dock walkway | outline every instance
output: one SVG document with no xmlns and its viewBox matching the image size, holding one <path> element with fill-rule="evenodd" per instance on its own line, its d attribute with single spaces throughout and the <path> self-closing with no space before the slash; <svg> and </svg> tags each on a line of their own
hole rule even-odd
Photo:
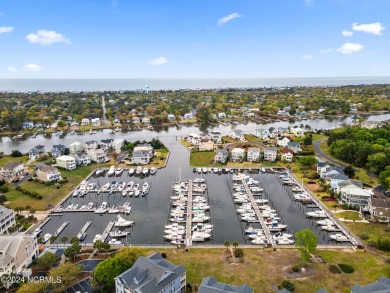
<svg viewBox="0 0 390 293">
<path fill-rule="evenodd" d="M 77 238 L 80 239 L 82 235 L 83 234 L 84 234 L 89 227 L 91 225 L 92 221 L 87 221 L 86 224 L 85 224 L 77 235 Z"/>
<path fill-rule="evenodd" d="M 192 196 L 192 180 L 189 180 L 187 204 L 187 209 L 186 228 L 186 246 L 192 246 L 192 205 L 193 201 Z"/>
<path fill-rule="evenodd" d="M 268 226 L 267 226 L 255 200 L 252 193 L 245 180 L 243 178 L 242 183 L 247 194 L 250 200 L 257 217 L 268 240 L 269 243 L 273 246 L 275 246 L 275 243 L 273 238 L 269 230 Z"/>
<path fill-rule="evenodd" d="M 108 236 L 108 235 L 113 227 L 115 223 L 114 221 L 110 221 L 107 226 L 102 235 L 101 236 L 100 240 L 104 242 Z"/>
</svg>

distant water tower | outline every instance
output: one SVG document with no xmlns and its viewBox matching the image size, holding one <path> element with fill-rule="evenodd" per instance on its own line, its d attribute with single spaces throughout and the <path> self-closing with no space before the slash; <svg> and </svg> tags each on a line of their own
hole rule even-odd
<svg viewBox="0 0 390 293">
<path fill-rule="evenodd" d="M 149 85 L 146 85 L 145 88 L 145 92 L 148 93 L 149 93 Z"/>
</svg>

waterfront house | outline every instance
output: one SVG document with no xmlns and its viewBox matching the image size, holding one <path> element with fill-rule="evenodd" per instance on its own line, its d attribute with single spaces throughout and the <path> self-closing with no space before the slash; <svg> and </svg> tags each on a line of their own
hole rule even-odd
<svg viewBox="0 0 390 293">
<path fill-rule="evenodd" d="M 138 145 L 134 148 L 133 153 L 131 159 L 131 164 L 141 164 L 143 165 L 148 164 L 153 157 L 154 153 L 153 147 L 149 144 L 144 144 L 142 145 Z"/>
<path fill-rule="evenodd" d="M 43 165 L 39 165 L 37 171 L 36 170 L 37 177 L 39 180 L 46 181 L 54 182 L 58 181 L 62 179 L 61 175 L 59 171 L 56 167 Z"/>
<path fill-rule="evenodd" d="M 279 137 L 276 142 L 277 146 L 286 147 L 287 147 L 289 142 L 290 142 L 290 139 L 287 137 Z"/>
<path fill-rule="evenodd" d="M 225 119 L 226 118 L 226 114 L 224 112 L 220 112 L 219 114 L 218 112 L 218 118 L 221 119 Z"/>
<path fill-rule="evenodd" d="M 264 160 L 267 161 L 276 161 L 277 155 L 277 148 L 275 147 L 267 147 L 266 149 L 265 147 L 264 154 Z"/>
<path fill-rule="evenodd" d="M 277 130 L 279 135 L 281 135 L 286 134 L 291 135 L 290 132 L 288 128 L 278 127 Z"/>
<path fill-rule="evenodd" d="M 138 293 L 156 292 L 169 293 L 178 293 L 185 292 L 186 284 L 186 269 L 181 265 L 174 265 L 163 258 L 160 253 L 156 253 L 148 257 L 139 257 L 132 267 L 115 278 L 116 293 L 127 293 L 131 292 Z"/>
<path fill-rule="evenodd" d="M 142 123 L 145 124 L 150 124 L 150 118 L 148 117 L 143 117 L 142 119 Z"/>
<path fill-rule="evenodd" d="M 87 153 L 83 152 L 82 153 L 72 154 L 69 155 L 74 158 L 76 163 L 76 166 L 86 166 L 90 164 L 91 164 L 91 160 Z"/>
<path fill-rule="evenodd" d="M 261 140 L 266 140 L 268 139 L 270 134 L 268 129 L 256 129 L 253 133 L 254 136 L 263 139 Z"/>
<path fill-rule="evenodd" d="M 97 149 L 99 145 L 97 141 L 93 140 L 89 141 L 86 141 L 84 147 L 85 150 Z"/>
<path fill-rule="evenodd" d="M 103 151 L 108 151 L 112 146 L 112 142 L 115 140 L 111 139 L 102 139 L 100 143 L 100 146 Z"/>
<path fill-rule="evenodd" d="M 361 207 L 369 205 L 368 204 L 368 200 L 372 197 L 371 192 L 365 189 L 360 188 L 354 185 L 347 185 L 349 186 L 341 187 L 340 190 L 340 199 L 344 204 L 345 202 L 348 206 L 355 207 Z"/>
<path fill-rule="evenodd" d="M 2 180 L 10 182 L 15 180 L 23 176 L 25 169 L 24 164 L 21 162 L 11 162 L 1 167 L 0 172 L 0 180 Z"/>
<path fill-rule="evenodd" d="M 99 163 L 103 163 L 109 161 L 109 160 L 106 155 L 106 153 L 102 150 L 104 149 L 93 149 L 95 150 L 91 150 L 87 151 L 87 155 L 88 155 L 92 163 L 93 162 L 99 164 Z"/>
<path fill-rule="evenodd" d="M 372 221 L 390 224 L 390 200 L 388 199 L 373 198 L 369 198 L 368 203 L 368 209 L 370 213 Z"/>
<path fill-rule="evenodd" d="M 31 121 L 26 121 L 25 123 L 24 121 L 22 125 L 23 129 L 33 129 L 34 127 L 34 123 Z"/>
<path fill-rule="evenodd" d="M 235 129 L 237 130 L 233 130 L 232 137 L 232 138 L 237 140 L 244 141 L 245 139 L 243 131 L 239 129 Z"/>
<path fill-rule="evenodd" d="M 305 135 L 305 131 L 301 128 L 297 127 L 295 128 L 291 128 L 290 132 L 293 134 L 298 137 L 303 137 Z"/>
<path fill-rule="evenodd" d="M 191 112 L 187 113 L 185 113 L 183 117 L 184 119 L 189 120 L 193 119 L 193 113 Z"/>
<path fill-rule="evenodd" d="M 176 120 L 176 116 L 173 114 L 168 114 L 167 118 L 169 121 L 173 121 Z"/>
<path fill-rule="evenodd" d="M 202 137 L 199 144 L 198 145 L 198 150 L 201 151 L 210 151 L 214 150 L 214 144 L 213 140 L 212 140 L 207 137 Z"/>
<path fill-rule="evenodd" d="M 0 233 L 1 235 L 6 234 L 8 234 L 8 229 L 16 224 L 15 219 L 15 215 L 13 210 L 11 209 L 6 208 L 0 205 Z M 1 270 L 0 272 L 1 274 Z"/>
<path fill-rule="evenodd" d="M 258 162 L 260 158 L 260 148 L 254 147 L 248 147 L 247 154 L 247 161 L 254 162 Z"/>
<path fill-rule="evenodd" d="M 222 134 L 218 131 L 210 131 L 209 135 L 212 140 L 216 143 L 221 143 L 222 141 Z"/>
<path fill-rule="evenodd" d="M 186 140 L 191 143 L 191 145 L 197 146 L 197 144 L 198 146 L 201 140 L 201 136 L 199 134 L 195 133 L 191 133 L 187 135 Z"/>
<path fill-rule="evenodd" d="M 52 157 L 55 158 L 59 156 L 64 155 L 67 149 L 68 148 L 64 145 L 60 144 L 58 145 L 53 145 L 52 149 L 51 150 Z"/>
<path fill-rule="evenodd" d="M 77 141 L 72 143 L 71 143 L 68 148 L 69 148 L 69 152 L 72 154 L 78 153 L 83 151 L 84 149 L 83 145 L 79 142 Z"/>
<path fill-rule="evenodd" d="M 225 149 L 217 149 L 216 152 L 216 154 L 214 158 L 214 161 L 220 163 L 225 163 L 227 161 L 228 157 L 228 151 Z"/>
<path fill-rule="evenodd" d="M 140 124 L 141 122 L 140 118 L 136 116 L 132 118 L 132 122 L 135 124 Z"/>
<path fill-rule="evenodd" d="M 282 162 L 284 160 L 288 162 L 291 162 L 293 158 L 293 152 L 292 150 L 287 148 L 283 148 L 280 152 L 281 152 L 281 158 Z"/>
<path fill-rule="evenodd" d="M 317 172 L 320 176 L 322 179 L 325 173 L 326 173 L 328 168 L 330 168 L 330 166 L 328 162 L 324 161 L 318 161 L 317 164 Z"/>
<path fill-rule="evenodd" d="M 252 288 L 245 284 L 240 286 L 236 286 L 220 282 L 219 282 L 211 276 L 208 276 L 203 279 L 200 286 L 199 285 L 198 293 L 253 293 L 254 291 Z"/>
<path fill-rule="evenodd" d="M 269 136 L 270 138 L 274 138 L 278 136 L 279 133 L 277 128 L 271 127 L 267 130 L 269 131 Z"/>
<path fill-rule="evenodd" d="M 325 175 L 325 180 L 329 185 L 331 189 L 336 189 L 337 191 L 340 182 L 344 181 L 349 179 L 349 177 L 343 174 L 336 172 L 338 173 L 327 175 Z"/>
<path fill-rule="evenodd" d="M 122 139 L 115 139 L 112 143 L 112 148 L 115 152 L 119 153 L 124 145 L 124 140 Z"/>
<path fill-rule="evenodd" d="M 242 162 L 244 160 L 245 156 L 245 150 L 241 148 L 234 148 L 231 152 L 230 161 L 233 162 Z"/>
<path fill-rule="evenodd" d="M 298 153 L 302 151 L 300 142 L 288 142 L 287 147 L 293 151 L 295 155 L 297 153 Z"/>
<path fill-rule="evenodd" d="M 389 278 L 385 276 L 381 276 L 378 280 L 373 283 L 363 286 L 357 285 L 353 286 L 350 292 L 353 293 L 386 293 L 390 292 L 390 280 Z"/>
<path fill-rule="evenodd" d="M 41 145 L 38 145 L 33 148 L 29 150 L 29 159 L 31 160 L 35 160 L 42 154 L 46 153 L 46 147 Z"/>
<path fill-rule="evenodd" d="M 12 274 L 23 274 L 27 273 L 26 268 L 38 257 L 39 253 L 37 240 L 37 236 L 34 234 L 21 234 L 17 235 L 0 235 L 0 276 L 6 275 L 10 276 Z M 31 269 L 30 271 L 29 276 L 31 273 Z"/>
<path fill-rule="evenodd" d="M 89 126 L 90 124 L 90 120 L 87 118 L 83 118 L 81 121 L 81 126 Z"/>
<path fill-rule="evenodd" d="M 56 166 L 62 168 L 66 170 L 72 170 L 76 169 L 76 161 L 74 157 L 70 155 L 63 155 L 56 158 Z"/>
<path fill-rule="evenodd" d="M 91 125 L 96 127 L 101 125 L 101 123 L 100 118 L 93 118 L 89 121 L 91 121 Z"/>
</svg>

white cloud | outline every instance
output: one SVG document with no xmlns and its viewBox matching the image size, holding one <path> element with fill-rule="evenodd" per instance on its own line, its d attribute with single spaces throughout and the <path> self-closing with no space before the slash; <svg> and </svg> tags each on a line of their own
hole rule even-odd
<svg viewBox="0 0 390 293">
<path fill-rule="evenodd" d="M 349 54 L 361 51 L 364 47 L 363 45 L 359 44 L 349 43 L 345 43 L 345 44 L 341 46 L 341 47 L 337 49 L 337 51 L 343 54 Z"/>
<path fill-rule="evenodd" d="M 42 66 L 35 64 L 33 64 L 29 63 L 31 64 L 26 64 L 23 66 L 23 70 L 26 71 L 33 72 L 37 72 L 42 70 Z"/>
<path fill-rule="evenodd" d="M 4 33 L 8 33 L 13 31 L 14 29 L 14 27 L 8 26 L 9 27 L 5 26 L 1 26 L 3 27 L 0 27 L 0 34 Z"/>
<path fill-rule="evenodd" d="M 157 58 L 156 58 L 151 61 L 150 64 L 154 66 L 160 66 L 168 63 L 168 59 L 166 57 L 162 56 Z"/>
<path fill-rule="evenodd" d="M 225 16 L 219 19 L 217 25 L 220 26 L 221 26 L 229 22 L 234 19 L 242 17 L 243 16 L 237 13 L 232 13 L 232 14 Z"/>
<path fill-rule="evenodd" d="M 26 36 L 26 40 L 33 44 L 48 45 L 50 45 L 56 43 L 61 43 L 69 44 L 70 40 L 68 39 L 63 35 L 54 31 L 43 30 L 39 30 L 35 33 L 31 33 Z"/>
<path fill-rule="evenodd" d="M 360 25 L 356 23 L 353 24 L 353 30 L 356 31 L 372 34 L 379 35 L 381 35 L 383 30 L 385 30 L 385 28 L 378 22 L 374 23 L 368 24 L 360 24 Z"/>
<path fill-rule="evenodd" d="M 353 32 L 344 30 L 342 32 L 342 36 L 347 37 L 349 37 L 353 35 Z"/>
<path fill-rule="evenodd" d="M 325 48 L 327 49 L 322 49 L 321 48 L 320 53 L 324 54 L 328 54 L 332 52 L 334 50 L 331 48 Z"/>
<path fill-rule="evenodd" d="M 307 5 L 310 5 L 314 3 L 314 0 L 304 0 Z"/>
<path fill-rule="evenodd" d="M 310 60 L 314 57 L 313 56 L 308 54 L 309 55 L 304 55 L 303 58 L 305 60 Z"/>
<path fill-rule="evenodd" d="M 15 67 L 11 66 L 7 66 L 6 69 L 7 72 L 10 73 L 16 73 L 17 71 L 17 69 Z"/>
</svg>

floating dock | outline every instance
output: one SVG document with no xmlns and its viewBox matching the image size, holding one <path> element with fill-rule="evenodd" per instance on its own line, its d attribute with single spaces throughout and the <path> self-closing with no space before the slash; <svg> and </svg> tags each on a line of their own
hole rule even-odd
<svg viewBox="0 0 390 293">
<path fill-rule="evenodd" d="M 103 233 L 102 234 L 100 239 L 101 241 L 105 241 L 109 234 L 115 223 L 114 221 L 110 221 L 107 226 Z"/>
<path fill-rule="evenodd" d="M 77 238 L 80 239 L 82 235 L 83 234 L 84 234 L 89 227 L 91 225 L 92 221 L 87 221 L 86 224 L 85 224 L 77 235 Z"/>
<path fill-rule="evenodd" d="M 53 235 L 53 236 L 58 237 L 58 236 L 65 228 L 69 223 L 69 221 L 65 221 L 56 231 Z M 49 240 L 50 242 L 50 239 Z"/>
<path fill-rule="evenodd" d="M 189 180 L 188 190 L 187 205 L 187 211 L 186 230 L 186 246 L 192 246 L 192 206 L 193 202 L 192 195 L 192 180 Z"/>
</svg>

